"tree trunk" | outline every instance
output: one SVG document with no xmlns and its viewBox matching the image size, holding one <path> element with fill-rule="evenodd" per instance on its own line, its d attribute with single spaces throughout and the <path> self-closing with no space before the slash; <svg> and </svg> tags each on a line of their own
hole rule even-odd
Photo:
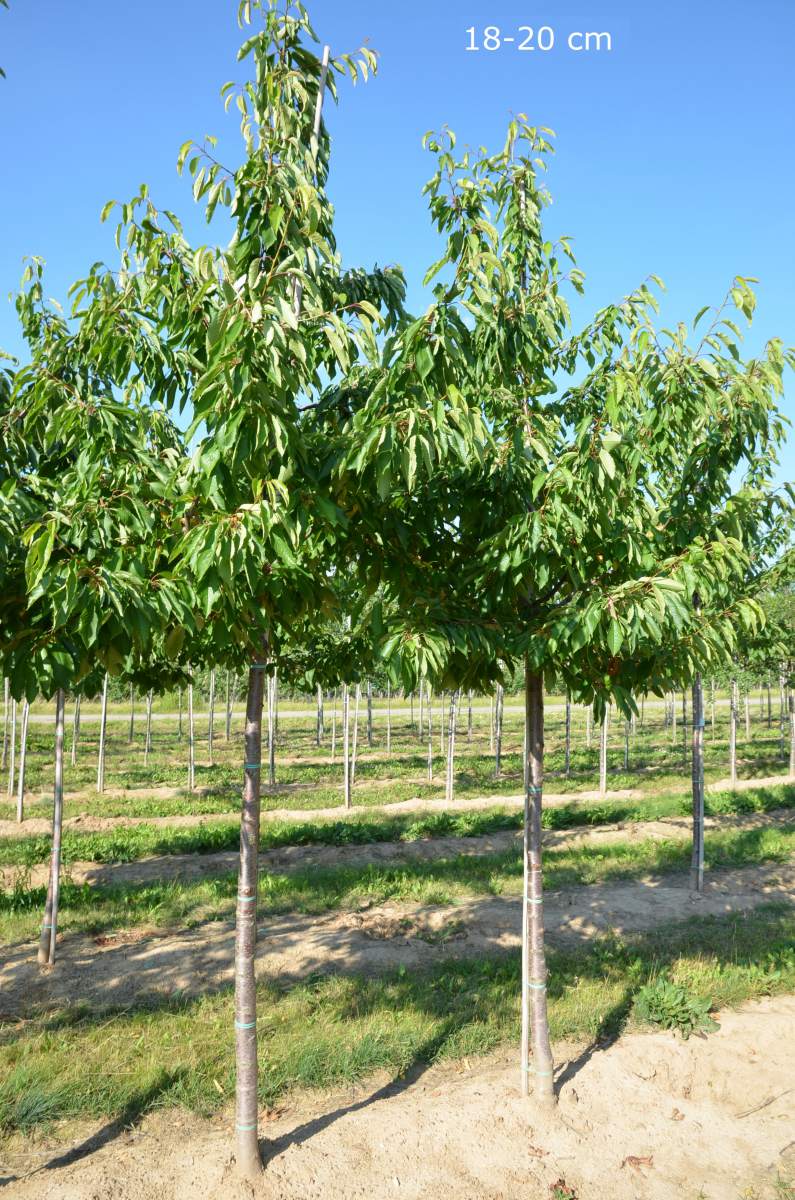
<svg viewBox="0 0 795 1200">
<path fill-rule="evenodd" d="M 56 694 L 55 766 L 53 820 L 49 880 L 42 928 L 38 951 L 38 964 L 54 964 L 56 943 L 60 885 L 60 868 L 63 801 L 63 759 L 65 695 L 63 689 L 59 689 Z"/>
<path fill-rule="evenodd" d="M 693 682 L 692 695 L 692 787 L 693 839 L 691 869 L 691 888 L 699 893 L 703 891 L 704 861 L 704 770 L 703 741 L 704 721 L 702 679 L 698 672 Z"/>
<path fill-rule="evenodd" d="M 210 670 L 209 685 L 208 724 L 208 758 L 210 767 L 214 765 L 213 751 L 214 731 L 215 684 L 216 682 L 215 669 Z"/>
<path fill-rule="evenodd" d="M 495 707 L 495 744 L 494 748 L 495 758 L 495 779 L 499 779 L 501 775 L 502 741 L 503 699 L 504 692 L 502 687 L 499 683 L 496 688 Z"/>
<path fill-rule="evenodd" d="M 152 745 L 152 716 L 153 690 L 150 689 L 147 694 L 146 709 L 146 722 L 145 741 L 144 764 L 147 767 Z"/>
<path fill-rule="evenodd" d="M 391 755 L 391 686 L 389 682 L 387 682 L 387 694 L 386 698 L 387 702 L 387 728 L 386 745 L 387 755 Z"/>
<path fill-rule="evenodd" d="M 451 692 L 449 710 L 446 782 L 446 801 L 452 804 L 454 797 L 454 768 L 455 748 L 456 718 L 459 690 Z"/>
<path fill-rule="evenodd" d="M 570 775 L 571 761 L 571 699 L 568 689 L 566 693 L 565 710 L 565 736 L 564 759 L 564 774 L 567 779 Z"/>
<path fill-rule="evenodd" d="M 367 729 L 368 747 L 372 747 L 373 743 L 373 717 L 372 694 L 372 684 L 370 680 L 367 681 Z"/>
<path fill-rule="evenodd" d="M 433 741 L 432 718 L 432 691 L 429 681 L 427 684 L 428 739 L 427 752 L 427 776 L 429 784 L 433 782 Z"/>
<path fill-rule="evenodd" d="M 350 760 L 350 702 L 349 687 L 346 682 L 342 687 L 342 715 L 343 737 L 343 771 L 344 793 L 344 804 L 346 809 L 351 809 L 351 783 Z"/>
<path fill-rule="evenodd" d="M 108 674 L 106 673 L 104 678 L 102 695 L 99 742 L 97 780 L 97 793 L 103 793 L 105 784 L 105 756 L 106 750 L 107 728 Z"/>
<path fill-rule="evenodd" d="M 317 704 L 316 737 L 316 745 L 320 748 L 324 735 L 324 722 L 323 699 L 323 690 L 319 683 L 316 688 Z"/>
<path fill-rule="evenodd" d="M 79 692 L 75 699 L 73 718 L 71 754 L 71 765 L 75 766 L 77 762 L 77 749 L 80 732 L 81 702 L 81 696 Z"/>
<path fill-rule="evenodd" d="M 16 699 L 12 699 L 11 704 L 11 712 L 10 739 L 9 743 L 7 797 L 10 802 L 14 794 L 15 778 L 16 731 L 17 705 Z"/>
<path fill-rule="evenodd" d="M 0 769 L 4 770 L 7 764 L 8 746 L 9 710 L 10 686 L 10 682 L 8 678 L 4 676 L 4 711 L 3 730 L 2 761 L 0 764 Z"/>
<path fill-rule="evenodd" d="M 356 767 L 357 759 L 358 735 L 361 694 L 361 685 L 357 683 L 355 695 L 355 704 L 353 728 L 350 769 L 350 777 L 351 787 L 355 784 Z"/>
<path fill-rule="evenodd" d="M 607 785 L 607 759 L 609 724 L 609 706 L 606 705 L 602 719 L 600 729 L 599 766 L 599 793 L 602 798 L 606 795 Z"/>
<path fill-rule="evenodd" d="M 131 684 L 129 690 L 130 713 L 128 739 L 130 745 L 134 739 L 135 702 L 134 685 Z"/>
<path fill-rule="evenodd" d="M 540 1105 L 551 1106 L 555 1101 L 553 1071 L 554 1067 L 550 1044 L 547 1005 L 547 969 L 545 956 L 542 877 L 542 805 L 544 738 L 543 675 L 532 671 L 526 658 L 525 663 L 526 786 L 524 812 L 524 873 L 522 937 L 522 1004 L 521 1086 L 523 1095 L 530 1094 L 529 1075 L 532 1070 L 535 1077 L 535 1096 Z M 529 1062 L 532 1044 L 532 1068 Z"/>
<path fill-rule="evenodd" d="M 729 743 L 730 767 L 730 776 L 732 788 L 736 787 L 737 777 L 737 756 L 736 752 L 737 736 L 737 696 L 738 688 L 736 680 L 731 680 L 730 718 Z"/>
<path fill-rule="evenodd" d="M 257 930 L 258 850 L 259 845 L 263 702 L 265 663 L 253 663 L 249 669 L 245 737 L 244 786 L 241 816 L 240 855 L 236 918 L 235 953 L 235 1022 L 237 1167 L 249 1179 L 259 1174 L 262 1168 L 258 1139 L 258 1096 L 257 1015 L 255 965 Z"/>
<path fill-rule="evenodd" d="M 189 683 L 187 690 L 188 722 L 188 782 L 189 790 L 193 791 L 195 786 L 195 752 L 194 707 L 193 700 L 194 696 L 192 683 Z"/>
<path fill-rule="evenodd" d="M 17 822 L 21 823 L 24 819 L 24 799 L 28 729 L 30 710 L 30 704 L 26 698 L 23 703 L 21 728 L 17 794 Z"/>
</svg>

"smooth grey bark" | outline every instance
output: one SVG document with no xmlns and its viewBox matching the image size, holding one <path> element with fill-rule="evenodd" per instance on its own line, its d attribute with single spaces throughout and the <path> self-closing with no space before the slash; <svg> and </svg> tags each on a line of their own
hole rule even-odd
<svg viewBox="0 0 795 1200">
<path fill-rule="evenodd" d="M 737 732 L 738 706 L 737 699 L 738 687 L 737 682 L 734 678 L 731 683 L 730 718 L 729 743 L 730 769 L 730 776 L 732 788 L 736 787 L 737 777 Z"/>
<path fill-rule="evenodd" d="M 262 1169 L 258 1138 L 258 1090 L 257 1015 L 255 965 L 257 934 L 258 861 L 262 756 L 262 724 L 265 663 L 252 663 L 249 672 L 246 713 L 244 779 L 241 816 L 240 849 L 235 938 L 235 1018 L 237 1167 L 245 1177 L 255 1177 Z"/>
<path fill-rule="evenodd" d="M 0 769 L 4 770 L 7 764 L 8 744 L 9 714 L 10 684 L 10 680 L 4 676 L 4 708 L 3 731 L 2 758 L 0 765 Z"/>
<path fill-rule="evenodd" d="M 10 735 L 9 744 L 7 795 L 9 802 L 14 795 L 15 775 L 16 732 L 17 716 L 17 702 L 12 697 L 11 706 Z"/>
<path fill-rule="evenodd" d="M 607 789 L 607 759 L 609 727 L 609 706 L 606 705 L 602 719 L 600 729 L 599 762 L 599 790 L 600 796 L 604 797 Z"/>
<path fill-rule="evenodd" d="M 193 684 L 191 682 L 187 688 L 188 726 L 188 782 L 189 790 L 194 790 L 195 784 L 195 740 L 194 717 L 194 701 Z"/>
<path fill-rule="evenodd" d="M 361 698 L 361 685 L 357 683 L 355 695 L 355 705 L 353 727 L 350 766 L 350 781 L 352 787 L 355 783 L 357 756 L 360 706 Z"/>
<path fill-rule="evenodd" d="M 571 699 L 567 689 L 565 704 L 565 733 L 564 756 L 564 775 L 568 778 L 570 774 L 571 762 L 571 734 L 572 722 Z"/>
<path fill-rule="evenodd" d="M 452 803 L 454 796 L 454 782 L 456 719 L 458 701 L 460 693 L 458 689 L 451 692 L 449 708 L 446 777 L 446 802 Z"/>
<path fill-rule="evenodd" d="M 550 1043 L 547 1004 L 547 984 L 548 974 L 545 954 L 542 875 L 542 809 L 544 746 L 544 714 L 543 675 L 532 670 L 525 659 L 525 741 L 526 749 L 523 864 L 521 1084 L 522 1095 L 529 1096 L 531 1071 L 535 1078 L 534 1092 L 537 1102 L 547 1107 L 554 1104 L 554 1066 Z"/>
<path fill-rule="evenodd" d="M 344 804 L 346 809 L 351 809 L 351 783 L 350 758 L 350 697 L 348 684 L 344 683 L 342 687 L 342 717 L 343 739 L 343 768 Z"/>
<path fill-rule="evenodd" d="M 373 717 L 372 694 L 372 683 L 368 678 L 366 687 L 367 711 L 367 733 L 368 747 L 372 747 L 373 743 Z"/>
<path fill-rule="evenodd" d="M 129 743 L 132 743 L 134 739 L 135 703 L 134 684 L 130 684 L 129 691 L 130 715 L 128 737 Z"/>
<path fill-rule="evenodd" d="M 704 765 L 703 742 L 704 720 L 702 679 L 700 673 L 696 673 L 692 689 L 692 790 L 693 836 L 691 867 L 691 888 L 698 892 L 703 892 L 704 864 Z"/>
<path fill-rule="evenodd" d="M 208 758 L 210 767 L 214 765 L 214 718 L 215 698 L 216 676 L 215 670 L 211 668 L 209 680 L 208 728 L 207 741 L 208 739 Z"/>
<path fill-rule="evenodd" d="M 55 956 L 60 887 L 60 871 L 63 801 L 63 759 L 65 694 L 62 688 L 56 692 L 55 762 L 53 817 L 49 880 L 42 927 L 37 957 L 40 965 L 53 965 Z"/>
<path fill-rule="evenodd" d="M 26 698 L 23 702 L 21 724 L 19 761 L 17 787 L 17 804 L 16 819 L 20 824 L 24 819 L 24 802 L 27 749 L 27 742 L 30 708 L 29 702 Z"/>
<path fill-rule="evenodd" d="M 149 757 L 152 747 L 152 720 L 153 690 L 151 689 L 147 692 L 146 705 L 146 721 L 145 736 L 144 759 L 144 765 L 148 766 Z"/>
<path fill-rule="evenodd" d="M 79 740 L 80 730 L 81 702 L 81 694 L 78 693 L 75 700 L 73 715 L 71 753 L 71 765 L 75 766 L 77 762 L 77 749 Z"/>
<path fill-rule="evenodd" d="M 108 674 L 104 676 L 101 706 L 97 778 L 97 793 L 104 793 L 105 779 L 105 763 L 107 731 Z"/>
</svg>

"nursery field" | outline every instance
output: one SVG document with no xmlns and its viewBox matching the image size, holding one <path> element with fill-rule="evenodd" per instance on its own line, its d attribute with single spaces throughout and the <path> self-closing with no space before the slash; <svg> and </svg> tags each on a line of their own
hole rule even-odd
<svg viewBox="0 0 795 1200">
<path fill-rule="evenodd" d="M 566 773 L 566 718 L 562 698 L 547 696 L 544 834 L 550 1018 L 562 1120 L 522 1113 L 517 1072 L 506 1056 L 518 1035 L 521 926 L 523 696 L 506 696 L 500 731 L 488 696 L 461 704 L 456 718 L 453 799 L 445 798 L 450 733 L 439 701 L 431 711 L 432 776 L 429 780 L 427 708 L 391 700 L 389 722 L 382 697 L 360 709 L 351 809 L 343 807 L 341 728 L 329 696 L 320 735 L 315 706 L 284 699 L 273 732 L 276 784 L 263 783 L 257 961 L 261 1106 L 272 1195 L 317 1194 L 326 1186 L 345 1196 L 373 1194 L 387 1128 L 400 1127 L 403 1149 L 389 1160 L 396 1195 L 511 1195 L 518 1171 L 558 1196 L 595 1196 L 600 1171 L 617 1169 L 615 1196 L 688 1196 L 788 1196 L 794 1160 L 785 1082 L 792 1067 L 784 1036 L 795 988 L 795 779 L 789 776 L 789 734 L 761 692 L 749 695 L 747 730 L 739 721 L 734 787 L 729 776 L 729 709 L 719 692 L 705 734 L 706 887 L 700 896 L 690 891 L 690 725 L 661 703 L 645 702 L 642 719 L 608 723 L 607 788 L 600 793 L 598 734 L 584 708 L 572 705 Z M 98 725 L 82 714 L 74 766 L 67 732 L 58 957 L 44 972 L 35 963 L 49 864 L 53 729 L 43 719 L 29 724 L 23 822 L 16 822 L 16 795 L 0 807 L 0 1017 L 0 1176 L 18 1196 L 223 1196 L 231 1167 L 223 1131 L 234 1089 L 232 1001 L 243 719 L 216 711 L 210 740 L 206 708 L 194 714 L 195 787 L 186 787 L 187 721 L 164 704 L 149 733 L 137 711 L 130 741 L 129 707 L 118 705 L 107 725 L 104 791 L 97 792 Z M 707 1079 L 727 1037 L 747 1067 L 713 1096 Z M 640 1103 L 621 1104 L 630 1062 L 634 1084 L 655 1091 L 655 1118 L 643 1124 Z M 731 1130 L 732 1151 L 710 1155 L 700 1126 Z M 488 1145 L 476 1130 L 476 1108 L 493 1102 L 497 1136 Z M 508 1152 L 512 1134 L 529 1120 L 532 1133 L 523 1167 Z M 400 1174 L 425 1144 L 427 1169 Z M 742 1187 L 723 1191 L 732 1172 L 743 1170 Z M 610 1112 L 611 1134 L 605 1145 L 598 1130 Z M 352 1127 L 341 1141 L 330 1133 L 336 1123 Z M 350 1169 L 360 1191 L 339 1183 Z M 184 1172 L 187 1153 L 202 1170 Z M 480 1146 L 476 1167 L 468 1141 Z"/>
</svg>

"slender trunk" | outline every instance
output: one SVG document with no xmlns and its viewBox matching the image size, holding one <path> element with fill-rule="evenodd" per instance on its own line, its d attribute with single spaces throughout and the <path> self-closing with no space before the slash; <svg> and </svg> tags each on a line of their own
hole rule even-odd
<svg viewBox="0 0 795 1200">
<path fill-rule="evenodd" d="M 209 683 L 208 726 L 208 758 L 210 767 L 214 765 L 213 754 L 214 728 L 215 688 L 216 679 L 215 672 L 213 668 L 210 672 Z"/>
<path fill-rule="evenodd" d="M 104 793 L 105 779 L 105 755 L 106 749 L 107 725 L 108 674 L 104 676 L 101 707 L 97 779 L 97 793 Z"/>
<path fill-rule="evenodd" d="M 189 790 L 193 791 L 195 786 L 195 747 L 194 724 L 194 698 L 193 685 L 191 682 L 187 688 L 188 726 L 188 782 Z"/>
<path fill-rule="evenodd" d="M 544 938 L 542 871 L 542 806 L 544 737 L 543 675 L 532 671 L 526 658 L 525 663 L 526 784 L 524 812 L 524 870 L 522 938 L 522 998 L 521 1086 L 523 1095 L 530 1095 L 530 1071 L 535 1075 L 534 1092 L 538 1103 L 548 1107 L 554 1104 L 554 1066 L 550 1044 L 547 1005 L 547 971 Z M 532 1045 L 532 1067 L 530 1055 Z"/>
<path fill-rule="evenodd" d="M 358 739 L 359 719 L 361 695 L 361 685 L 357 683 L 355 695 L 355 704 L 351 752 L 350 775 L 351 787 L 355 784 Z"/>
<path fill-rule="evenodd" d="M 692 690 L 692 785 L 693 839 L 691 868 L 691 888 L 698 892 L 703 892 L 704 860 L 704 771 L 703 740 L 704 722 L 702 681 L 700 673 L 696 673 Z"/>
<path fill-rule="evenodd" d="M 337 712 L 337 689 L 335 688 L 333 693 L 332 706 L 332 722 L 331 745 L 331 763 L 334 764 L 336 752 L 337 728 L 336 714 Z"/>
<path fill-rule="evenodd" d="M 276 785 L 276 762 L 275 755 L 277 724 L 277 680 L 275 672 L 268 676 L 267 693 L 268 739 L 268 778 L 270 788 Z"/>
<path fill-rule="evenodd" d="M 607 784 L 607 760 L 608 744 L 609 722 L 609 706 L 606 705 L 602 719 L 600 729 L 599 764 L 599 792 L 601 797 L 606 796 Z"/>
<path fill-rule="evenodd" d="M 60 887 L 60 868 L 63 801 L 63 760 L 65 695 L 63 689 L 57 689 L 56 698 L 55 761 L 52 839 L 48 888 L 43 922 L 38 951 L 38 961 L 40 965 L 54 964 L 55 956 Z"/>
<path fill-rule="evenodd" d="M 729 743 L 730 767 L 730 774 L 731 784 L 733 788 L 736 786 L 737 778 L 737 756 L 736 752 L 737 734 L 737 696 L 738 688 L 736 680 L 731 680 L 730 718 Z"/>
<path fill-rule="evenodd" d="M 316 745 L 320 748 L 324 735 L 323 689 L 319 683 L 316 688 L 317 706 L 316 735 Z"/>
<path fill-rule="evenodd" d="M 350 759 L 350 700 L 349 687 L 346 682 L 342 687 L 342 716 L 343 738 L 343 766 L 344 802 L 346 810 L 351 808 L 351 782 Z"/>
<path fill-rule="evenodd" d="M 446 785 L 446 801 L 451 804 L 454 797 L 454 768 L 456 721 L 457 706 L 459 697 L 459 690 L 451 692 L 449 710 L 447 758 Z"/>
<path fill-rule="evenodd" d="M 9 802 L 14 795 L 15 773 L 16 735 L 17 705 L 16 700 L 12 698 L 11 707 L 10 738 L 9 742 L 7 795 Z"/>
<path fill-rule="evenodd" d="M 565 708 L 565 735 L 564 758 L 564 774 L 567 779 L 570 775 L 571 759 L 571 722 L 572 716 L 570 695 L 567 689 L 566 695 Z"/>
<path fill-rule="evenodd" d="M 9 712 L 10 684 L 10 680 L 4 676 L 4 708 L 3 731 L 2 758 L 0 769 L 4 770 L 7 764 L 8 744 Z"/>
<path fill-rule="evenodd" d="M 386 745 L 387 755 L 391 755 L 391 686 L 389 682 L 387 682 L 387 694 L 386 698 L 387 702 L 387 730 Z"/>
<path fill-rule="evenodd" d="M 368 747 L 372 747 L 373 743 L 373 718 L 372 695 L 372 684 L 370 680 L 367 681 L 367 729 Z"/>
<path fill-rule="evenodd" d="M 130 713 L 128 739 L 129 743 L 132 743 L 134 739 L 135 703 L 135 698 L 134 685 L 130 683 L 129 693 Z"/>
<path fill-rule="evenodd" d="M 79 692 L 75 699 L 73 718 L 71 753 L 71 765 L 75 766 L 77 762 L 77 749 L 80 732 L 81 702 L 81 696 Z"/>
<path fill-rule="evenodd" d="M 257 932 L 258 849 L 259 845 L 263 699 L 265 662 L 252 664 L 249 670 L 245 736 L 244 786 L 241 816 L 240 855 L 236 914 L 235 951 L 235 1022 L 237 1167 L 249 1179 L 263 1170 L 258 1141 L 258 1092 L 257 1019 L 255 960 Z"/>
<path fill-rule="evenodd" d="M 429 682 L 427 683 L 428 723 L 427 765 L 427 774 L 428 782 L 433 782 L 433 741 L 432 718 L 432 690 Z"/>
<path fill-rule="evenodd" d="M 795 698 L 791 693 L 788 699 L 789 725 L 789 776 L 795 776 Z"/>
<path fill-rule="evenodd" d="M 151 688 L 147 693 L 146 710 L 146 724 L 145 741 L 144 764 L 147 767 L 152 745 L 152 716 L 153 692 Z"/>
<path fill-rule="evenodd" d="M 24 799 L 28 730 L 30 705 L 26 698 L 23 703 L 21 727 L 17 795 L 17 821 L 21 823 L 24 819 Z"/>
<path fill-rule="evenodd" d="M 468 705 L 467 728 L 467 740 L 468 746 L 471 746 L 473 733 L 473 708 L 472 704 L 473 694 L 472 689 L 468 689 Z"/>
<path fill-rule="evenodd" d="M 231 739 L 232 711 L 233 709 L 233 701 L 231 685 L 231 672 L 227 669 L 225 683 L 225 741 L 228 743 Z"/>
</svg>

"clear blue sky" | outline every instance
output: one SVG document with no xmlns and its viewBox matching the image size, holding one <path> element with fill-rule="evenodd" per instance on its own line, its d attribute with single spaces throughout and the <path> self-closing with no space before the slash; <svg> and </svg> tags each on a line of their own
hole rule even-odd
<svg viewBox="0 0 795 1200">
<path fill-rule="evenodd" d="M 346 88 L 330 122 L 335 139 L 332 185 L 341 247 L 347 262 L 400 261 L 408 273 L 413 303 L 422 304 L 421 276 L 438 254 L 420 193 L 431 163 L 419 144 L 424 131 L 448 123 L 465 143 L 499 145 L 511 112 L 556 130 L 558 151 L 548 180 L 556 201 L 549 218 L 551 234 L 571 233 L 587 280 L 587 303 L 576 310 L 581 318 L 656 272 L 667 284 L 664 317 L 690 320 L 701 305 L 720 301 L 734 273 L 759 277 L 759 310 L 747 349 L 754 351 L 773 334 L 795 343 L 795 221 L 795 95 L 792 61 L 795 20 L 794 0 L 656 0 L 466 0 L 317 0 L 309 5 L 318 33 L 337 53 L 367 40 L 381 54 L 379 77 L 366 87 Z M 238 151 L 234 117 L 225 118 L 217 94 L 222 82 L 238 77 L 236 0 L 138 0 L 131 6 L 104 0 L 14 0 L 0 15 L 0 127 L 3 131 L 0 203 L 0 347 L 21 351 L 8 292 L 17 287 L 25 254 L 46 258 L 50 294 L 63 299 L 68 284 L 97 259 L 113 257 L 112 234 L 97 219 L 106 198 L 128 198 L 145 180 L 157 203 L 186 215 L 193 206 L 188 185 L 175 174 L 175 154 L 184 139 L 217 133 L 227 162 Z M 496 52 L 466 52 L 468 26 L 494 25 L 518 41 Z M 556 38 L 553 51 L 519 52 L 520 25 L 552 27 Z M 565 43 L 571 32 L 610 32 L 613 51 L 572 52 Z M 782 465 L 782 478 L 795 478 L 795 436 L 791 435 Z M 795 382 L 790 377 L 785 409 L 795 419 Z M 208 236 L 195 217 L 188 226 L 193 237 Z"/>
</svg>

